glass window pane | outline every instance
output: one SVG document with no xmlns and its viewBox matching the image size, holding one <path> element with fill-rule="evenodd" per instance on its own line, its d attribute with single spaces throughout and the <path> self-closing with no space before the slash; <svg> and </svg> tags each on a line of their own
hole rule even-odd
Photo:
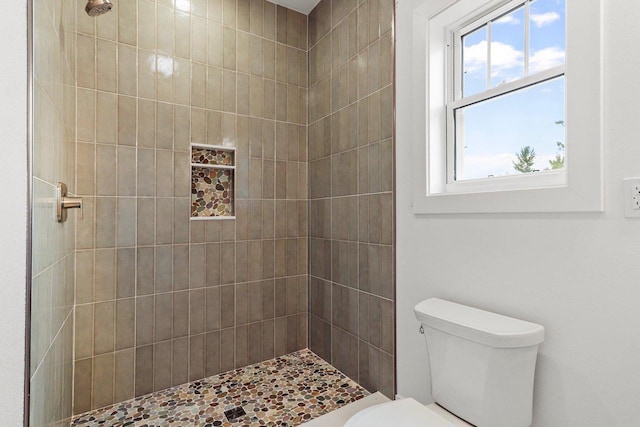
<svg viewBox="0 0 640 427">
<path fill-rule="evenodd" d="M 500 85 L 524 77 L 525 39 L 525 14 L 524 7 L 520 7 L 496 19 L 491 22 L 491 86 L 495 87 Z"/>
<path fill-rule="evenodd" d="M 456 130 L 456 181 L 510 175 L 564 168 L 565 121 L 565 105 L 564 100 L 565 84 L 564 76 L 459 109 L 455 110 Z"/>
<path fill-rule="evenodd" d="M 566 37 L 565 22 L 565 0 L 533 0 L 530 5 L 530 45 L 529 74 L 533 74 L 553 67 L 564 63 L 565 59 L 565 41 Z"/>
<path fill-rule="evenodd" d="M 488 55 L 487 42 L 487 27 L 486 25 L 462 37 L 463 74 L 462 78 L 463 88 L 463 97 L 472 95 L 483 91 L 487 89 L 487 59 Z"/>
</svg>

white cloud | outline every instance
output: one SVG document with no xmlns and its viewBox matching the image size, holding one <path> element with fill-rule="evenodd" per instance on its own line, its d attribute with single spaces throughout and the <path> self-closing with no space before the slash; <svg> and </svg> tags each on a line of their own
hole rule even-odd
<svg viewBox="0 0 640 427">
<path fill-rule="evenodd" d="M 560 15 L 556 12 L 548 12 L 541 14 L 531 14 L 531 20 L 535 23 L 538 28 L 548 25 L 560 19 Z"/>
<path fill-rule="evenodd" d="M 512 15 L 506 15 L 492 22 L 495 24 L 503 24 L 518 25 L 520 22 L 520 20 L 516 18 Z"/>
<path fill-rule="evenodd" d="M 513 46 L 499 42 L 492 42 L 491 46 L 492 66 L 492 76 L 496 77 L 500 77 L 505 75 L 507 71 L 515 67 L 522 66 L 524 56 L 523 52 L 516 49 Z M 483 41 L 465 49 L 464 68 L 467 73 L 472 73 L 486 69 L 487 57 L 487 42 Z"/>
<path fill-rule="evenodd" d="M 520 78 L 521 69 L 524 59 L 524 53 L 510 45 L 499 42 L 492 42 L 491 47 L 492 61 L 492 77 L 497 78 L 502 78 L 506 81 Z M 565 51 L 557 47 L 549 47 L 533 52 L 529 60 L 529 72 L 532 74 L 560 65 L 565 62 Z M 487 42 L 483 41 L 465 48 L 464 67 L 465 73 L 469 74 L 486 72 L 487 60 Z M 517 69 L 518 75 L 514 75 L 513 70 Z"/>
<path fill-rule="evenodd" d="M 529 69 L 531 74 L 551 68 L 555 66 L 563 64 L 565 60 L 565 51 L 557 47 L 549 47 L 534 52 L 529 59 Z"/>
</svg>

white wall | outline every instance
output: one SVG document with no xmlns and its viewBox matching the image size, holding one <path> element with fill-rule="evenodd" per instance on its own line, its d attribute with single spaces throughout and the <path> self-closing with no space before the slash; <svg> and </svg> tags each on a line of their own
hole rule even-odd
<svg viewBox="0 0 640 427">
<path fill-rule="evenodd" d="M 410 111 L 406 102 L 411 93 L 410 78 L 405 74 L 410 52 L 407 42 L 410 23 L 407 10 L 421 0 L 398 0 L 397 17 L 397 103 L 397 299 L 398 393 L 404 396 L 414 396 L 425 402 L 430 399 L 425 345 L 412 311 L 413 305 L 425 298 L 436 296 L 536 322 L 546 326 L 547 337 L 539 352 L 534 407 L 534 427 L 638 426 L 640 413 L 640 221 L 623 218 L 622 178 L 640 176 L 640 82 L 638 78 L 640 35 L 640 2 L 605 0 L 605 161 L 605 212 L 597 214 L 546 214 L 413 216 L 410 206 L 412 194 Z"/>
<path fill-rule="evenodd" d="M 2 43 L 2 65 L 0 69 L 0 143 L 1 151 L 0 180 L 3 184 L 2 199 L 0 206 L 0 323 L 2 330 L 0 337 L 0 424 L 7 426 L 21 426 L 23 416 L 25 301 L 27 191 L 27 105 L 27 13 L 25 0 L 3 2 L 0 17 L 0 39 Z"/>
</svg>

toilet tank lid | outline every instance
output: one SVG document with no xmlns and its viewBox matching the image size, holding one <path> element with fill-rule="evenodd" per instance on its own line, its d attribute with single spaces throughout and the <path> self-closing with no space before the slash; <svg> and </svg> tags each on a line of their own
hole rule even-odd
<svg viewBox="0 0 640 427">
<path fill-rule="evenodd" d="M 544 327 L 540 325 L 467 306 L 436 298 L 432 298 L 421 302 L 415 306 L 414 310 L 417 318 L 423 324 L 456 336 L 496 348 L 513 348 L 533 346 L 541 343 L 544 339 Z"/>
</svg>

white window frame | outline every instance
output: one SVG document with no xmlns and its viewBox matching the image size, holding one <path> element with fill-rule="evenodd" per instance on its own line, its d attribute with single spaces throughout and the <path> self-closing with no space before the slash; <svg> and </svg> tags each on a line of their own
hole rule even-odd
<svg viewBox="0 0 640 427">
<path fill-rule="evenodd" d="M 477 22 L 482 15 L 499 14 L 514 7 L 513 0 L 420 0 L 412 11 L 412 24 L 410 45 L 412 54 L 404 64 L 399 57 L 398 70 L 410 69 L 412 85 L 416 90 L 407 104 L 407 110 L 412 112 L 412 143 L 414 154 L 414 187 L 413 207 L 416 214 L 519 212 L 583 212 L 603 210 L 602 177 L 602 66 L 602 38 L 603 0 L 566 0 L 566 53 L 564 70 L 554 69 L 543 72 L 548 79 L 563 71 L 565 76 L 566 139 L 567 147 L 565 168 L 561 170 L 464 181 L 452 182 L 448 171 L 453 160 L 447 140 L 448 102 L 451 98 L 453 84 L 449 75 L 451 57 L 448 53 L 452 29 L 464 29 L 466 25 Z M 500 93 L 514 88 L 506 84 L 490 90 Z M 528 76 L 519 81 L 527 81 L 535 76 Z M 401 70 L 397 78 L 403 78 Z"/>
<path fill-rule="evenodd" d="M 447 128 L 446 132 L 447 144 L 447 176 L 446 191 L 451 193 L 460 192 L 475 192 L 486 188 L 507 189 L 515 189 L 533 185 L 552 186 L 565 185 L 565 169 L 552 171 L 540 171 L 537 176 L 523 177 L 517 180 L 511 180 L 500 177 L 491 178 L 480 184 L 466 180 L 457 181 L 455 176 L 464 160 L 464 151 L 456 150 L 456 146 L 464 146 L 463 122 L 465 116 L 455 117 L 456 110 L 527 88 L 565 75 L 565 64 L 533 74 L 529 74 L 529 34 L 530 0 L 511 0 L 491 12 L 482 12 L 480 18 L 459 28 L 453 28 L 445 30 L 451 35 L 447 48 L 447 75 L 453 77 L 447 79 Z M 485 25 L 489 28 L 488 34 L 491 41 L 490 22 L 520 7 L 524 8 L 525 37 L 524 77 L 492 88 L 491 73 L 491 43 L 487 44 L 487 89 L 471 96 L 463 97 L 463 54 L 462 37 Z"/>
</svg>

